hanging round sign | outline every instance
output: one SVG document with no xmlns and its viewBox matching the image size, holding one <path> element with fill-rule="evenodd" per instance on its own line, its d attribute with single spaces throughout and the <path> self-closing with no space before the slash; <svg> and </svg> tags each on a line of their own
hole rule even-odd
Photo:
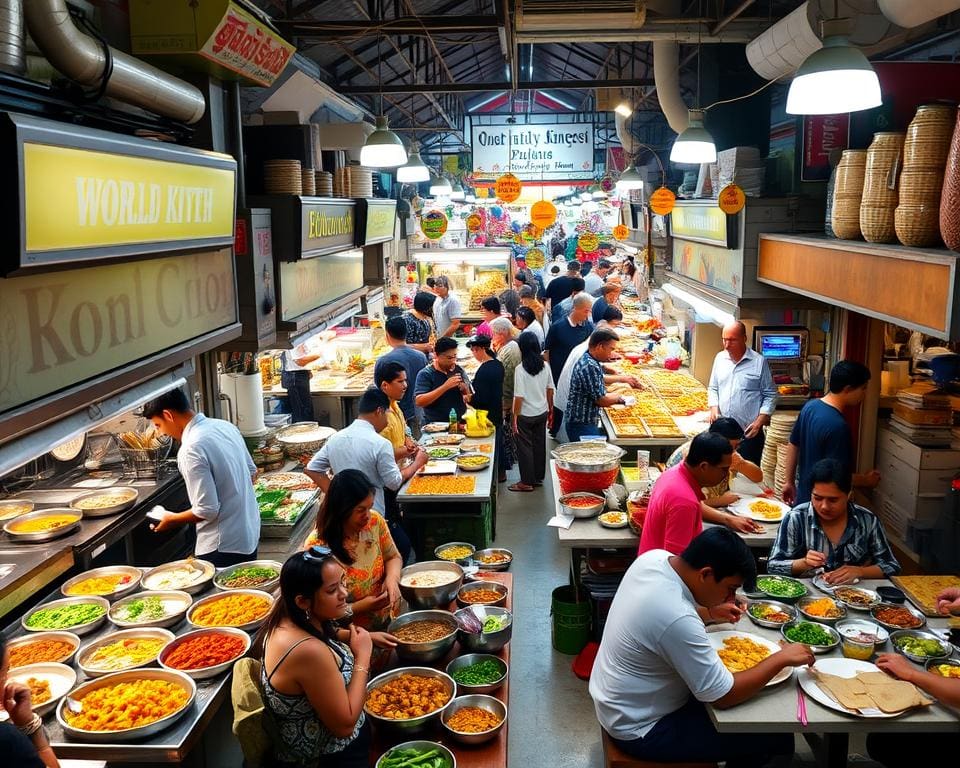
<svg viewBox="0 0 960 768">
<path fill-rule="evenodd" d="M 651 209 L 655 214 L 662 215 L 666 215 L 673 211 L 676 200 L 675 194 L 666 187 L 661 187 L 650 194 L 650 205 Z"/>
<path fill-rule="evenodd" d="M 555 205 L 549 201 L 542 200 L 534 203 L 531 207 L 530 212 L 531 223 L 542 230 L 547 228 L 555 223 L 557 216 L 557 209 Z"/>
<path fill-rule="evenodd" d="M 585 253 L 591 253 L 597 250 L 599 243 L 599 239 L 597 235 L 591 232 L 587 232 L 579 236 L 577 244 L 580 249 Z"/>
<path fill-rule="evenodd" d="M 425 237 L 432 240 L 437 240 L 441 238 L 447 230 L 448 224 L 447 218 L 441 210 L 433 209 L 423 214 L 421 218 L 421 228 Z"/>
<path fill-rule="evenodd" d="M 496 196 L 505 202 L 511 203 L 517 200 L 520 195 L 522 185 L 520 179 L 511 173 L 506 173 L 497 178 L 495 186 Z"/>
<path fill-rule="evenodd" d="M 469 232 L 474 233 L 478 232 L 482 226 L 482 217 L 478 214 L 474 213 L 466 217 L 466 226 Z"/>
<path fill-rule="evenodd" d="M 545 256 L 543 251 L 538 248 L 531 248 L 527 250 L 524 258 L 528 267 L 532 269 L 541 269 L 545 264 Z"/>
<path fill-rule="evenodd" d="M 607 175 L 602 178 L 599 183 L 600 189 L 604 192 L 609 194 L 615 189 L 616 183 L 611 176 Z"/>
<path fill-rule="evenodd" d="M 745 207 L 745 195 L 742 189 L 738 185 L 731 183 L 722 189 L 718 196 L 718 205 L 723 212 L 729 215 L 738 213 Z"/>
<path fill-rule="evenodd" d="M 629 229 L 626 225 L 620 224 L 614 227 L 612 232 L 613 236 L 616 240 L 626 240 L 629 235 Z"/>
</svg>

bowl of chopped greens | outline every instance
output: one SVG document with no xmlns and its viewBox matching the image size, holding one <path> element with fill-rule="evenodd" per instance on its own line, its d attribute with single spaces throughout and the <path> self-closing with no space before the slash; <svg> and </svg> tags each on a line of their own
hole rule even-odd
<svg viewBox="0 0 960 768">
<path fill-rule="evenodd" d="M 279 584 L 279 580 L 282 563 L 270 560 L 254 560 L 227 567 L 219 571 L 214 580 L 215 587 L 221 590 L 246 589 L 257 589 L 271 593 Z"/>
<path fill-rule="evenodd" d="M 757 590 L 768 597 L 784 602 L 791 603 L 807 595 L 808 589 L 804 583 L 791 577 L 775 575 L 764 575 L 758 577 L 756 581 Z"/>
<path fill-rule="evenodd" d="M 438 445 L 439 446 L 427 448 L 426 452 L 432 460 L 444 460 L 451 459 L 460 454 L 460 449 L 457 447 Z"/>
<path fill-rule="evenodd" d="M 193 599 L 187 592 L 175 590 L 167 591 L 147 591 L 134 594 L 118 601 L 110 608 L 108 616 L 110 622 L 121 628 L 162 627 L 169 628 L 180 622 L 192 604 Z"/>
<path fill-rule="evenodd" d="M 493 654 L 476 653 L 459 656 L 449 663 L 446 668 L 446 672 L 454 679 L 458 687 L 458 693 L 469 694 L 489 694 L 499 689 L 507 679 L 508 671 L 508 663 Z"/>
<path fill-rule="evenodd" d="M 471 605 L 454 612 L 459 626 L 458 638 L 461 648 L 472 653 L 494 653 L 500 650 L 510 641 L 512 634 L 512 615 L 510 611 L 499 606 Z"/>
<path fill-rule="evenodd" d="M 21 623 L 24 629 L 31 632 L 38 632 L 50 630 L 67 630 L 78 636 L 87 634 L 97 629 L 105 620 L 110 604 L 106 599 L 98 596 L 86 596 L 64 598 L 41 604 L 21 618 Z"/>
<path fill-rule="evenodd" d="M 790 642 L 806 644 L 814 654 L 825 653 L 837 647 L 841 639 L 839 633 L 832 627 L 821 623 L 806 621 L 797 621 L 783 626 L 781 630 L 782 635 Z"/>
<path fill-rule="evenodd" d="M 899 630 L 891 633 L 890 640 L 895 650 L 916 663 L 923 664 L 930 659 L 945 659 L 952 655 L 952 646 L 935 635 L 929 632 L 917 630 Z"/>
<path fill-rule="evenodd" d="M 438 742 L 426 741 L 409 741 L 397 745 L 386 752 L 376 761 L 375 768 L 456 768 L 456 760 L 452 751 Z"/>
</svg>

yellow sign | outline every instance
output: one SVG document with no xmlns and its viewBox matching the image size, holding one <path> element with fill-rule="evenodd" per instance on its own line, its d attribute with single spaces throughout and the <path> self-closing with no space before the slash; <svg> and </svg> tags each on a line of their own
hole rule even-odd
<svg viewBox="0 0 960 768">
<path fill-rule="evenodd" d="M 234 263 L 230 247 L 200 253 L 0 279 L 0 328 L 5 330 L 0 349 L 0 413 L 7 410 L 157 354 L 236 322 L 236 304 Z"/>
<path fill-rule="evenodd" d="M 478 214 L 474 213 L 466 217 L 466 226 L 469 232 L 474 233 L 478 232 L 482 226 L 482 217 Z"/>
<path fill-rule="evenodd" d="M 674 208 L 676 200 L 675 194 L 666 187 L 661 187 L 651 193 L 650 200 L 650 208 L 655 214 L 664 215 L 671 213 Z"/>
<path fill-rule="evenodd" d="M 172 162 L 65 147 L 26 143 L 23 147 L 25 202 L 25 249 L 26 253 L 150 243 L 162 244 L 209 238 L 232 237 L 234 226 L 234 172 L 228 169 Z"/>
<path fill-rule="evenodd" d="M 496 196 L 505 202 L 510 203 L 515 201 L 519 198 L 522 186 L 520 179 L 511 173 L 507 173 L 500 176 L 496 181 L 495 188 Z"/>
<path fill-rule="evenodd" d="M 587 231 L 578 238 L 578 247 L 585 253 L 591 253 L 597 250 L 599 243 L 599 239 L 597 235 Z"/>
<path fill-rule="evenodd" d="M 621 224 L 614 226 L 612 234 L 614 238 L 618 240 L 626 240 L 629 235 L 629 229 L 626 225 Z"/>
<path fill-rule="evenodd" d="M 423 214 L 421 218 L 421 229 L 425 237 L 432 240 L 438 240 L 447 232 L 448 220 L 442 211 L 434 209 Z"/>
<path fill-rule="evenodd" d="M 738 213 L 745 207 L 745 193 L 738 185 L 731 183 L 722 189 L 718 196 L 718 207 L 725 213 L 729 215 Z"/>
<path fill-rule="evenodd" d="M 545 264 L 545 256 L 543 251 L 538 248 L 531 248 L 525 253 L 524 257 L 527 267 L 534 269 L 541 269 Z"/>
<path fill-rule="evenodd" d="M 545 229 L 553 225 L 557 217 L 557 211 L 556 207 L 552 202 L 542 200 L 535 203 L 531 206 L 530 215 L 531 223 L 541 229 Z"/>
</svg>

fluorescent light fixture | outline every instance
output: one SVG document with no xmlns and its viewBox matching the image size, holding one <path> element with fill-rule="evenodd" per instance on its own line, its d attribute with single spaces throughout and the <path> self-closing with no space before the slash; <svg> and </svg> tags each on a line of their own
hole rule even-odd
<svg viewBox="0 0 960 768">
<path fill-rule="evenodd" d="M 444 196 L 452 194 L 452 188 L 448 180 L 441 175 L 431 172 L 429 182 L 430 180 L 429 194 L 433 196 Z"/>
<path fill-rule="evenodd" d="M 462 186 L 459 181 L 454 181 L 451 191 L 450 195 L 451 199 L 457 201 L 461 201 L 465 199 L 465 193 Z"/>
<path fill-rule="evenodd" d="M 674 299 L 685 304 L 694 310 L 697 322 L 711 322 L 721 327 L 732 324 L 736 319 L 733 315 L 710 303 L 667 281 L 661 288 Z"/>
<path fill-rule="evenodd" d="M 618 192 L 628 192 L 631 190 L 642 189 L 644 185 L 643 177 L 641 176 L 632 163 L 621 173 L 621 174 L 616 186 Z"/>
<path fill-rule="evenodd" d="M 618 103 L 614 109 L 615 113 L 625 118 L 630 117 L 633 111 L 632 105 L 625 98 Z"/>
<path fill-rule="evenodd" d="M 430 180 L 430 175 L 429 170 L 423 162 L 420 155 L 418 143 L 414 142 L 411 147 L 411 152 L 406 163 L 397 169 L 397 181 L 403 183 L 416 183 Z"/>
<path fill-rule="evenodd" d="M 670 159 L 673 163 L 684 164 L 716 163 L 717 158 L 716 147 L 712 137 L 704 126 L 705 111 L 690 109 L 688 113 L 688 127 L 678 136 L 671 150 Z"/>
<path fill-rule="evenodd" d="M 362 166 L 371 167 L 393 167 L 400 166 L 407 162 L 407 154 L 400 138 L 393 132 L 389 130 L 386 116 L 380 114 L 376 119 L 376 130 L 370 134 L 361 150 L 360 161 Z"/>
<path fill-rule="evenodd" d="M 823 47 L 809 56 L 797 71 L 788 91 L 786 110 L 788 114 L 803 115 L 848 113 L 880 106 L 882 102 L 880 86 L 876 73 L 864 54 L 850 43 L 844 34 L 830 34 L 838 28 L 837 20 L 824 21 Z"/>
</svg>

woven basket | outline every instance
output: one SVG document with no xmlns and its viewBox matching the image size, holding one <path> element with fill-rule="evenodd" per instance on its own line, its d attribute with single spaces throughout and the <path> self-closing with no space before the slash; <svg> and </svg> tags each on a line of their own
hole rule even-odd
<svg viewBox="0 0 960 768">
<path fill-rule="evenodd" d="M 301 180 L 302 194 L 306 196 L 315 196 L 316 192 L 315 179 L 314 171 L 311 169 L 305 169 L 301 171 Z"/>
<path fill-rule="evenodd" d="M 904 168 L 941 169 L 945 164 L 956 119 L 956 109 L 949 105 L 921 105 L 908 128 L 904 145 Z"/>
<path fill-rule="evenodd" d="M 895 228 L 898 239 L 903 245 L 913 247 L 928 247 L 936 245 L 940 241 L 939 218 L 939 207 L 899 205 L 895 213 Z"/>
<path fill-rule="evenodd" d="M 895 218 L 895 201 L 893 206 L 869 206 L 864 203 L 860 210 L 860 227 L 863 238 L 868 242 L 875 243 L 892 243 L 896 241 Z"/>
<path fill-rule="evenodd" d="M 922 170 L 918 171 L 907 168 L 901 173 L 899 183 L 899 199 L 902 204 L 908 205 L 939 206 L 941 192 L 943 180 L 943 172 Z"/>
<path fill-rule="evenodd" d="M 946 245 L 954 251 L 960 251 L 960 123 L 958 123 L 953 134 L 950 151 L 947 160 L 940 205 L 939 218 L 941 234 Z"/>
</svg>

